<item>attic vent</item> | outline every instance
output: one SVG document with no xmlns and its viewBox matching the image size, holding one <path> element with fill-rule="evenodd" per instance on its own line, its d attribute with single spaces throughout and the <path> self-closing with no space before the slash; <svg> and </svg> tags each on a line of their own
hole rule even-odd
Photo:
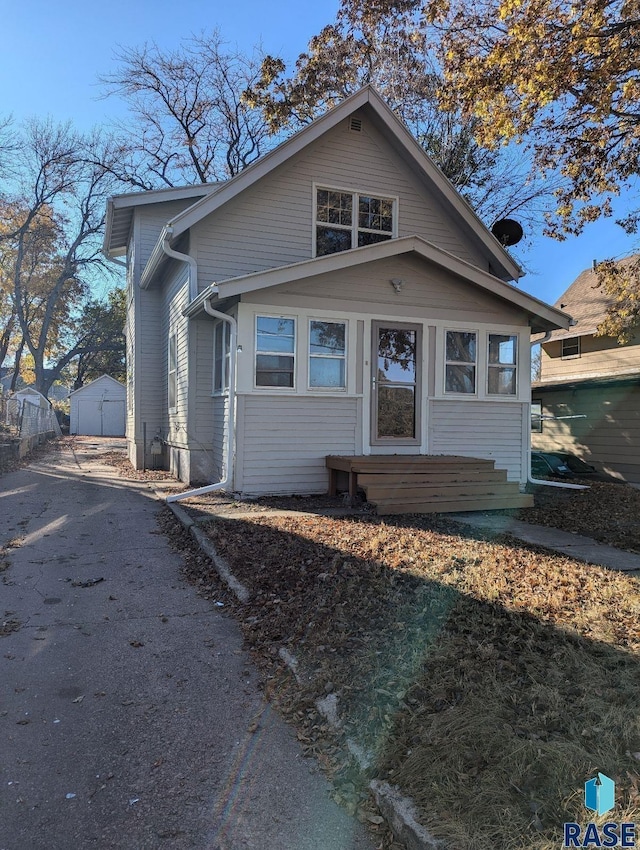
<svg viewBox="0 0 640 850">
<path fill-rule="evenodd" d="M 349 127 L 350 131 L 360 133 L 362 130 L 362 120 L 359 118 L 351 116 L 349 123 Z"/>
</svg>

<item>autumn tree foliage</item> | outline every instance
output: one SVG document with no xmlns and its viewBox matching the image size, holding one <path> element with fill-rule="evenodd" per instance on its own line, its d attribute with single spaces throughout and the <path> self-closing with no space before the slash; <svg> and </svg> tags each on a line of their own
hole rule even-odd
<svg viewBox="0 0 640 850">
<path fill-rule="evenodd" d="M 449 0 L 443 3 L 430 0 L 425 9 L 429 20 L 440 27 L 445 84 L 439 94 L 446 109 L 461 109 L 476 120 L 475 135 L 482 144 L 494 147 L 512 139 L 531 150 L 539 175 L 560 174 L 562 182 L 556 191 L 556 205 L 547 217 L 547 232 L 559 238 L 582 231 L 586 223 L 612 214 L 612 197 L 632 189 L 640 171 L 640 4 L 635 0 L 582 0 L 579 4 L 557 0 Z M 598 280 L 612 302 L 598 332 L 628 343 L 640 321 L 640 262 L 620 264 L 608 260 L 598 265 Z M 620 224 L 631 234 L 638 230 L 640 211 L 632 208 Z"/>
<path fill-rule="evenodd" d="M 300 55 L 291 73 L 280 58 L 268 56 L 263 60 L 261 78 L 246 91 L 245 99 L 252 106 L 260 108 L 271 130 L 275 132 L 302 126 L 365 85 L 372 84 L 401 119 L 450 180 L 489 225 L 503 217 L 516 214 L 525 221 L 540 218 L 544 197 L 553 189 L 550 181 L 538 181 L 529 174 L 529 164 L 511 151 L 492 149 L 476 140 L 477 118 L 453 106 L 448 112 L 441 109 L 438 96 L 443 84 L 434 33 L 422 14 L 422 5 L 411 0 L 365 2 L 361 0 L 342 0 L 335 22 L 327 26 L 309 42 L 307 51 Z"/>
<path fill-rule="evenodd" d="M 108 163 L 113 162 L 113 151 L 98 136 L 84 137 L 75 132 L 70 125 L 56 125 L 49 121 L 32 120 L 14 132 L 15 146 L 4 158 L 6 177 L 0 192 L 0 330 L 3 359 L 13 354 L 14 374 L 18 371 L 22 354 L 29 356 L 37 389 L 45 395 L 60 373 L 88 345 L 77 334 L 84 308 L 91 302 L 91 287 L 98 280 L 110 283 L 111 272 L 100 250 L 107 196 L 113 187 Z"/>
</svg>

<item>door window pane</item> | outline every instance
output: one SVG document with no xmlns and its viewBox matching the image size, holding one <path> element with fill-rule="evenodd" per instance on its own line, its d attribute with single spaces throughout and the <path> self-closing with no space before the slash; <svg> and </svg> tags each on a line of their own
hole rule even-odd
<svg viewBox="0 0 640 850">
<path fill-rule="evenodd" d="M 378 334 L 378 380 L 391 383 L 414 383 L 416 378 L 416 331 L 386 328 L 380 328 Z"/>
<path fill-rule="evenodd" d="M 396 386 L 378 385 L 377 436 L 381 438 L 390 437 L 397 438 L 415 438 L 415 387 L 411 386 L 402 387 Z"/>
</svg>

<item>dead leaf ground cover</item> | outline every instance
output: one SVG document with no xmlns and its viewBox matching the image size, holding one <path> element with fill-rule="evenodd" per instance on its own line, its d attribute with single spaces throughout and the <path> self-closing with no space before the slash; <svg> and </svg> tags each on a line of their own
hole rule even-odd
<svg viewBox="0 0 640 850">
<path fill-rule="evenodd" d="M 417 802 L 423 822 L 451 848 L 462 850 L 550 850 L 559 846 L 564 820 L 586 821 L 582 785 L 598 769 L 618 782 L 616 820 L 640 819 L 639 767 L 640 763 L 640 601 L 639 580 L 502 540 L 481 539 L 440 517 L 411 517 L 388 521 L 366 516 L 346 518 L 254 514 L 238 519 L 217 518 L 206 530 L 239 579 L 252 590 L 252 600 L 239 611 L 247 640 L 263 663 L 274 665 L 282 647 L 297 655 L 305 673 L 298 684 L 288 675 L 271 673 L 302 726 L 304 740 L 334 766 L 352 797 L 364 794 L 345 769 L 346 758 L 316 742 L 328 734 L 314 708 L 315 699 L 334 693 L 344 725 L 342 733 L 372 755 L 371 774 L 396 784 Z"/>
<path fill-rule="evenodd" d="M 629 485 L 593 481 L 588 489 L 579 491 L 547 487 L 535 488 L 535 506 L 514 512 L 517 518 L 527 522 L 556 528 L 585 535 L 607 544 L 629 551 L 640 553 L 640 491 Z M 574 483 L 587 483 L 583 480 Z"/>
</svg>

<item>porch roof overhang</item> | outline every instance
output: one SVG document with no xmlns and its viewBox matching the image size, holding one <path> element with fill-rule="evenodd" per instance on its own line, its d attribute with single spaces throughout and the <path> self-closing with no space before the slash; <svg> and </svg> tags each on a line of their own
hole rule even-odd
<svg viewBox="0 0 640 850">
<path fill-rule="evenodd" d="M 409 254 L 414 254 L 477 286 L 529 314 L 532 334 L 558 329 L 569 329 L 572 320 L 569 315 L 557 309 L 423 239 L 417 236 L 408 236 L 328 255 L 220 281 L 210 285 L 191 302 L 183 313 L 187 316 L 195 316 L 204 309 L 204 302 L 208 299 L 220 300 L 284 284 L 311 278 L 326 273 L 334 272 L 383 259 Z"/>
</svg>

